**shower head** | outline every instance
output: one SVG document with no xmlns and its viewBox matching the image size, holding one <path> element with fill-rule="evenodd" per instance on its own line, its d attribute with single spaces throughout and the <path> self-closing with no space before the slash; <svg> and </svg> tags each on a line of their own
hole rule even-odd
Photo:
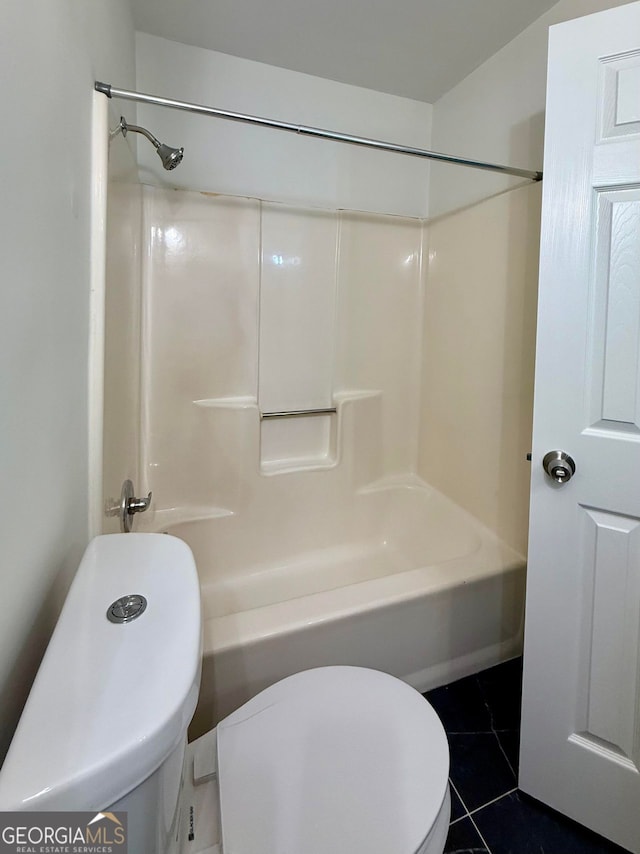
<svg viewBox="0 0 640 854">
<path fill-rule="evenodd" d="M 123 116 L 121 117 L 119 128 L 125 138 L 129 131 L 139 133 L 146 137 L 154 146 L 162 162 L 163 167 L 167 170 L 172 170 L 179 165 L 183 158 L 184 148 L 174 148 L 162 143 L 151 133 L 143 127 L 128 124 Z"/>
<path fill-rule="evenodd" d="M 164 144 L 160 144 L 156 150 L 162 162 L 163 166 L 166 170 L 171 170 L 177 167 L 183 159 L 184 148 L 174 148 Z"/>
</svg>

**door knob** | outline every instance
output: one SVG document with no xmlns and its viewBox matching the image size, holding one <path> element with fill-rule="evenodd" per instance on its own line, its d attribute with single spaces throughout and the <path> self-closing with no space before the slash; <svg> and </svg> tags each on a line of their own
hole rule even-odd
<svg viewBox="0 0 640 854">
<path fill-rule="evenodd" d="M 574 460 L 567 454 L 563 451 L 555 450 L 547 453 L 543 458 L 542 465 L 545 472 L 551 479 L 561 484 L 566 483 L 575 473 L 576 468 Z"/>
</svg>

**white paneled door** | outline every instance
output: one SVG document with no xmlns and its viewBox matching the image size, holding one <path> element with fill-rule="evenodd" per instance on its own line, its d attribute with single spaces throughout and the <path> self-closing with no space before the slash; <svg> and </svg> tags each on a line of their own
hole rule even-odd
<svg viewBox="0 0 640 854">
<path fill-rule="evenodd" d="M 632 851 L 640 853 L 640 2 L 553 27 L 550 38 L 534 426 L 520 785 L 523 790 Z M 552 477 L 544 472 L 542 462 L 548 451 L 563 451 L 575 460 L 575 473 L 569 480 L 556 462 L 551 464 Z"/>
</svg>

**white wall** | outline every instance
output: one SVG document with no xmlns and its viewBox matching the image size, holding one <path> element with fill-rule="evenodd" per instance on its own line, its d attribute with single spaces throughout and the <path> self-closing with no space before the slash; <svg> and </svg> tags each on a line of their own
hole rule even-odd
<svg viewBox="0 0 640 854">
<path fill-rule="evenodd" d="M 67 587 L 87 541 L 87 422 L 91 109 L 94 77 L 111 77 L 133 85 L 134 37 L 128 0 L 4 0 L 0 6 L 0 74 L 6 133 L 5 156 L 1 161 L 0 252 L 3 286 L 0 292 L 0 541 L 2 545 L 0 596 L 3 604 L 0 622 L 0 758 L 3 757 Z"/>
<path fill-rule="evenodd" d="M 184 161 L 174 172 L 164 172 L 151 146 L 141 139 L 138 146 L 142 182 L 162 185 L 332 208 L 344 208 L 421 217 L 427 214 L 428 163 L 414 158 L 308 138 L 276 130 L 259 128 L 155 107 L 138 106 L 138 120 L 165 143 L 186 148 Z M 431 105 L 344 84 L 138 33 L 136 41 L 137 85 L 140 91 L 244 113 L 421 147 L 430 146 Z M 119 101 L 124 116 L 129 117 L 130 104 Z"/>
<path fill-rule="evenodd" d="M 527 551 L 529 465 L 526 461 L 531 433 L 541 185 L 438 164 L 432 167 L 430 204 L 429 261 L 426 303 L 420 474 L 476 516 L 518 551 Z M 621 4 L 624 0 L 562 0 L 434 105 L 433 148 L 482 159 L 534 169 L 542 169 L 548 28 L 553 23 Z"/>
<path fill-rule="evenodd" d="M 623 4 L 632 0 L 562 0 L 434 104 L 432 141 L 434 149 L 464 156 L 536 170 L 542 170 L 543 153 L 548 27 L 556 23 Z M 432 168 L 430 192 L 430 216 L 436 216 L 486 198 L 507 188 L 524 184 L 521 179 L 505 178 L 492 173 L 434 164 Z"/>
</svg>

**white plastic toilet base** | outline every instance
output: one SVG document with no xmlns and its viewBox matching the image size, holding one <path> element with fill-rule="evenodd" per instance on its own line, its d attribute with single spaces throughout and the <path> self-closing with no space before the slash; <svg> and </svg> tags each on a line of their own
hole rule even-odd
<svg viewBox="0 0 640 854">
<path fill-rule="evenodd" d="M 217 780 L 215 776 L 216 764 L 216 730 L 213 729 L 187 746 L 185 761 L 185 776 L 182 797 L 182 820 L 181 831 L 182 843 L 178 850 L 179 854 L 221 854 L 220 839 L 219 795 Z"/>
<path fill-rule="evenodd" d="M 451 802 L 449 787 L 447 789 L 445 799 L 434 824 L 427 838 L 419 849 L 415 854 L 441 854 L 444 850 L 450 822 Z"/>
</svg>

